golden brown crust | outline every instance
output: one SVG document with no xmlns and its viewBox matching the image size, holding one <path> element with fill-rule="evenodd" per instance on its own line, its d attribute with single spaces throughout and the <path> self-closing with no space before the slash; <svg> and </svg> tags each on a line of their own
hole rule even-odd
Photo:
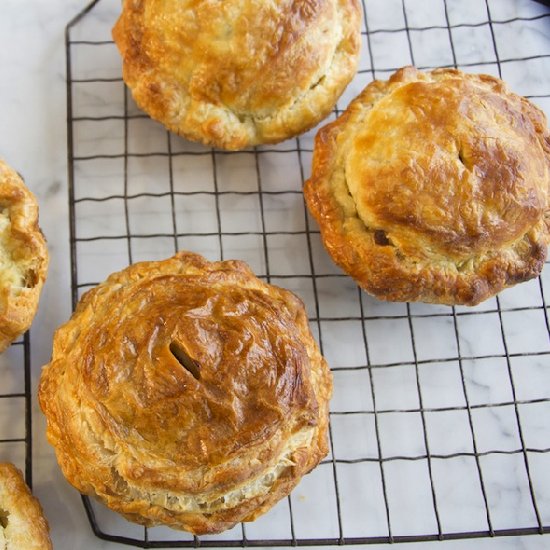
<svg viewBox="0 0 550 550">
<path fill-rule="evenodd" d="M 438 69 L 426 74 L 409 66 L 396 72 L 388 82 L 375 81 L 366 87 L 339 119 L 323 128 L 316 137 L 312 175 L 304 190 L 308 207 L 320 225 L 323 241 L 331 257 L 367 291 L 381 299 L 475 305 L 505 288 L 537 276 L 543 267 L 550 235 L 550 138 L 544 114 L 527 100 L 509 91 L 501 80 L 490 76 L 466 74 L 454 69 Z"/>
<path fill-rule="evenodd" d="M 0 159 L 0 351 L 4 351 L 13 340 L 29 328 L 36 313 L 41 290 L 46 278 L 48 263 L 48 253 L 45 241 L 38 225 L 38 205 L 34 196 L 25 185 L 19 175 Z"/>
<path fill-rule="evenodd" d="M 123 58 L 123 77 L 138 105 L 153 118 L 163 123 L 168 129 L 190 139 L 228 149 L 240 149 L 257 144 L 278 142 L 305 131 L 314 126 L 328 114 L 356 71 L 360 41 L 360 9 L 358 0 L 226 0 L 220 3 L 201 0 L 126 0 L 120 17 L 113 30 L 113 36 Z"/>
<path fill-rule="evenodd" d="M 195 254 L 181 253 L 165 261 L 138 263 L 110 276 L 105 282 L 83 296 L 71 320 L 56 331 L 52 360 L 43 370 L 38 397 L 48 423 L 47 432 L 65 476 L 80 492 L 97 496 L 110 507 L 134 521 L 149 525 L 161 523 L 198 534 L 219 532 L 242 520 L 254 519 L 287 494 L 327 453 L 328 402 L 332 386 L 330 372 L 310 333 L 303 305 L 291 292 L 261 282 L 244 263 L 236 261 L 210 262 Z"/>
<path fill-rule="evenodd" d="M 48 524 L 43 515 L 42 509 L 37 499 L 33 497 L 23 478 L 22 474 L 14 465 L 7 463 L 0 463 L 0 549 L 5 550 L 51 550 L 52 546 L 50 541 Z"/>
</svg>

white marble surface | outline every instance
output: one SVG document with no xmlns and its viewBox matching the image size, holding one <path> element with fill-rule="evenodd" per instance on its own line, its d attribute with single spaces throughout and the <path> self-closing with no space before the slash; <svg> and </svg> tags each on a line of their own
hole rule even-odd
<svg viewBox="0 0 550 550">
<path fill-rule="evenodd" d="M 382 457 L 402 457 L 383 463 L 391 526 L 394 536 L 437 532 L 427 461 L 409 459 L 427 454 L 420 409 L 423 405 L 439 519 L 444 533 L 488 528 L 473 447 L 472 430 L 475 436 L 480 462 L 493 529 L 537 525 L 529 495 L 519 437 L 502 331 L 494 299 L 473 309 L 457 308 L 456 326 L 449 308 L 416 304 L 409 306 L 413 319 L 409 325 L 406 304 L 383 304 L 362 295 L 349 279 L 341 277 L 314 236 L 311 257 L 317 278 L 320 323 L 312 326 L 322 336 L 324 352 L 335 371 L 335 394 L 332 406 L 334 459 L 378 459 L 373 394 L 375 398 Z M 41 202 L 41 225 L 47 237 L 52 255 L 50 273 L 32 332 L 33 387 L 35 391 L 41 365 L 49 359 L 53 330 L 70 316 L 70 279 L 67 194 L 64 25 L 87 3 L 83 0 L 0 0 L 0 155 L 21 172 Z M 288 190 L 282 195 L 264 197 L 267 242 L 270 280 L 300 293 L 313 317 L 316 311 L 305 235 L 276 233 L 305 230 L 299 155 L 279 152 L 296 146 L 294 141 L 258 155 L 263 190 Z M 227 194 L 221 197 L 221 232 L 252 232 L 246 236 L 224 235 L 221 246 L 216 235 L 195 236 L 218 231 L 212 196 L 201 194 L 175 200 L 179 248 L 191 248 L 211 258 L 243 257 L 261 275 L 268 274 L 258 214 L 258 195 Z M 500 296 L 505 340 L 511 358 L 511 371 L 519 401 L 534 401 L 550 397 L 550 346 L 538 280 L 505 292 Z M 50 520 L 56 549 L 118 548 L 91 535 L 78 494 L 64 481 L 44 436 L 44 421 L 34 402 L 34 487 Z M 413 61 L 422 67 L 454 63 L 447 30 L 411 31 L 412 60 L 405 33 L 384 32 L 404 26 L 400 0 L 370 0 L 367 13 L 376 75 L 382 78 L 391 69 Z M 385 536 L 388 531 L 380 469 L 376 461 L 359 465 L 337 463 L 343 535 L 347 536 Z M 292 496 L 296 537 L 338 537 L 332 464 L 327 462 L 306 478 Z M 493 26 L 499 55 L 504 60 L 550 53 L 550 18 Z M 174 181 L 176 191 L 213 191 L 212 156 L 201 147 L 172 137 Z M 95 283 L 128 262 L 126 241 L 110 240 L 79 244 L 79 283 Z M 498 74 L 489 27 L 485 25 L 454 28 L 452 36 L 456 58 L 471 70 Z M 76 162 L 76 198 L 101 197 L 122 191 L 121 164 L 116 160 Z M 123 202 L 82 202 L 77 205 L 77 236 L 82 238 L 125 233 Z M 74 85 L 75 116 L 106 116 L 124 113 L 121 83 Z M 122 153 L 122 123 L 79 123 L 75 125 L 76 156 Z M 254 154 L 216 155 L 217 184 L 222 191 L 258 191 Z M 503 75 L 520 94 L 550 94 L 550 59 L 503 63 Z M 133 234 L 173 233 L 167 198 L 129 200 L 130 224 Z M 121 65 L 113 47 L 73 46 L 74 78 L 119 77 Z M 526 448 L 536 450 L 550 448 L 550 404 L 533 402 L 518 406 Z M 133 157 L 129 163 L 131 193 L 168 191 L 168 162 L 160 157 L 141 159 Z M 444 549 L 548 548 L 549 535 L 402 545 L 411 549 L 430 545 Z M 550 454 L 531 452 L 528 460 L 543 524 L 550 524 Z M 166 133 L 150 120 L 131 120 L 130 153 L 167 150 Z M 101 0 L 105 9 L 94 12 L 73 30 L 72 39 L 106 41 L 117 0 Z M 447 26 L 442 0 L 406 0 L 409 27 Z M 288 538 L 288 505 L 285 500 L 263 519 L 246 527 L 248 538 Z M 536 16 L 549 10 L 529 0 L 490 0 L 494 20 Z M 174 252 L 173 237 L 133 239 L 132 260 L 162 258 Z M 448 1 L 451 25 L 486 21 L 485 1 Z M 13 348 L 0 361 L 2 394 L 21 388 L 20 349 Z M 0 437 L 15 437 L 23 431 L 23 409 L 0 402 Z M 140 529 L 99 508 L 102 528 L 140 537 Z M 339 102 L 340 109 L 372 78 L 372 72 L 359 74 Z M 307 177 L 313 132 L 299 139 Z M 2 446 L 0 458 L 22 462 L 21 448 Z M 183 539 L 186 535 L 155 528 L 149 538 Z M 550 271 L 547 267 L 542 280 L 547 299 L 550 295 Z M 353 369 L 367 364 L 365 337 L 373 373 Z M 371 69 L 366 40 L 361 68 Z M 240 527 L 218 538 L 241 537 Z M 550 99 L 534 99 L 550 113 Z M 466 396 L 472 408 L 472 426 L 465 408 Z M 541 352 L 540 356 L 520 357 L 525 352 Z M 365 333 L 358 319 L 363 309 Z M 186 157 L 188 151 L 207 154 Z"/>
</svg>

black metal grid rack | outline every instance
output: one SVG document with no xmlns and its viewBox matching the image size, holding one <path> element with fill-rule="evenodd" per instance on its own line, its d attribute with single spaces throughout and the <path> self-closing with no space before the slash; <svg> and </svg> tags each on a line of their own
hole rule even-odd
<svg viewBox="0 0 550 550">
<path fill-rule="evenodd" d="M 30 335 L 28 331 L 24 336 L 15 341 L 0 357 L 0 376 L 2 380 L 0 387 L 0 410 L 4 409 L 7 414 L 0 414 L 0 418 L 5 420 L 0 421 L 0 462 L 12 462 L 24 472 L 26 482 L 32 489 L 32 434 L 31 401 Z M 14 410 L 19 413 L 14 415 Z"/>
<path fill-rule="evenodd" d="M 247 260 L 261 278 L 296 291 L 306 302 L 313 329 L 335 375 L 335 392 L 331 412 L 331 454 L 292 494 L 265 517 L 216 537 L 196 537 L 162 528 L 144 529 L 130 524 L 84 497 L 84 505 L 94 532 L 100 538 L 141 547 L 330 545 L 434 540 L 550 533 L 550 485 L 547 474 L 550 464 L 550 381 L 549 266 L 539 278 L 474 308 L 428 306 L 420 304 L 382 304 L 364 294 L 330 262 L 323 251 L 316 226 L 308 216 L 300 191 L 309 169 L 314 131 L 279 145 L 232 153 L 204 148 L 171 135 L 136 108 L 120 77 L 120 60 L 109 34 L 121 5 L 118 0 L 96 0 L 70 22 L 66 30 L 69 182 L 73 306 L 82 292 L 101 281 L 109 273 L 137 260 L 164 258 L 185 247 L 214 259 L 236 257 Z M 502 76 L 515 90 L 550 110 L 550 50 L 533 49 L 530 32 L 550 39 L 550 9 L 525 0 L 436 0 L 414 4 L 413 0 L 370 0 L 364 5 L 363 48 L 359 73 L 338 104 L 341 109 L 372 78 L 384 78 L 400 66 L 413 63 L 420 68 L 450 66 Z"/>
</svg>

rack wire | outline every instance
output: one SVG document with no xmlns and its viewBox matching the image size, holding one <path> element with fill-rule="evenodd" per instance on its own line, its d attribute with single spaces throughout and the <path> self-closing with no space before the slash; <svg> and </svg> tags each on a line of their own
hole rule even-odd
<svg viewBox="0 0 550 550">
<path fill-rule="evenodd" d="M 0 388 L 0 410 L 7 413 L 0 415 L 0 438 L 0 462 L 11 462 L 23 471 L 27 483 L 32 490 L 32 436 L 30 354 L 30 336 L 28 331 L 10 346 L 0 357 L 0 377 L 2 381 Z M 13 412 L 18 410 L 19 414 L 14 416 Z M 16 423 L 12 420 L 17 417 Z"/>
<path fill-rule="evenodd" d="M 102 539 L 145 548 L 176 547 L 314 546 L 438 540 L 550 533 L 550 485 L 547 474 L 550 463 L 550 390 L 550 328 L 547 297 L 550 292 L 550 267 L 537 279 L 507 291 L 475 308 L 380 303 L 361 292 L 325 255 L 317 228 L 304 207 L 300 188 L 309 173 L 314 131 L 276 146 L 256 148 L 237 153 L 208 149 L 185 141 L 165 131 L 136 108 L 120 77 L 120 60 L 109 34 L 121 6 L 117 0 L 95 0 L 68 24 L 66 31 L 70 227 L 73 301 L 112 272 L 138 260 L 164 258 L 185 247 L 213 259 L 244 258 L 263 279 L 296 291 L 306 303 L 313 329 L 334 373 L 335 395 L 331 406 L 330 455 L 290 496 L 262 518 L 215 537 L 197 537 L 163 528 L 148 529 L 132 525 L 84 496 L 83 501 L 93 532 Z M 447 65 L 503 77 L 515 89 L 550 111 L 550 49 L 533 40 L 534 34 L 550 43 L 550 9 L 524 0 L 490 1 L 432 0 L 421 10 L 410 0 L 370 0 L 363 8 L 363 50 L 358 75 L 337 105 L 335 114 L 368 83 L 410 63 L 426 69 Z"/>
</svg>

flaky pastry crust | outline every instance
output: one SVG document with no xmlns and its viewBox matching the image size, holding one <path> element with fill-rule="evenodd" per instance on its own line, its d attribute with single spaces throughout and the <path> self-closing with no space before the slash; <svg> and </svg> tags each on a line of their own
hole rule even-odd
<svg viewBox="0 0 550 550">
<path fill-rule="evenodd" d="M 42 509 L 37 499 L 33 497 L 23 478 L 21 473 L 14 465 L 7 463 L 0 463 L 0 550 L 51 550 L 52 546 L 50 541 L 48 524 L 43 515 Z"/>
<path fill-rule="evenodd" d="M 38 398 L 47 419 L 47 434 L 66 478 L 82 493 L 98 496 L 106 505 L 138 523 L 152 525 L 161 523 L 197 534 L 221 532 L 238 522 L 253 520 L 286 495 L 327 453 L 328 402 L 333 387 L 330 372 L 310 333 L 303 303 L 290 292 L 261 282 L 242 261 L 209 262 L 197 255 L 184 252 L 164 261 L 138 263 L 110 276 L 106 281 L 83 296 L 71 320 L 55 332 L 52 361 L 43 369 Z"/>
<path fill-rule="evenodd" d="M 328 114 L 356 71 L 360 44 L 360 9 L 358 0 L 226 0 L 219 2 L 204 0 L 125 0 L 122 13 L 113 30 L 113 36 L 123 58 L 123 77 L 137 104 L 153 118 L 163 123 L 168 129 L 189 139 L 227 149 L 235 150 L 258 144 L 279 142 L 313 127 Z"/>
<path fill-rule="evenodd" d="M 5 350 L 11 342 L 30 327 L 36 313 L 41 290 L 46 278 L 49 257 L 45 241 L 38 224 L 38 205 L 35 197 L 25 185 L 20 176 L 4 162 L 0 159 L 0 352 Z"/>
<path fill-rule="evenodd" d="M 324 244 L 332 258 L 368 292 L 379 298 L 389 300 L 475 305 L 505 288 L 537 276 L 543 267 L 550 233 L 550 138 L 544 114 L 526 99 L 510 92 L 501 80 L 487 75 L 466 74 L 454 69 L 438 69 L 426 74 L 409 66 L 398 71 L 386 82 L 376 81 L 368 85 L 339 119 L 323 128 L 316 137 L 312 175 L 305 185 L 305 196 L 309 209 L 319 223 Z"/>
</svg>

